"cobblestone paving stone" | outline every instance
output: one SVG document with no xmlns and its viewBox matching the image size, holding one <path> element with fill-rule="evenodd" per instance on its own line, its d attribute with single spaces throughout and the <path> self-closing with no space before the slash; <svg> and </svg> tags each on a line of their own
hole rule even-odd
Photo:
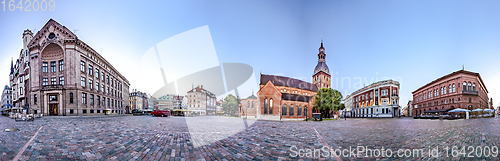
<svg viewBox="0 0 500 161">
<path fill-rule="evenodd" d="M 30 122 L 17 122 L 5 117 L 0 117 L 0 160 L 12 160 L 39 128 L 43 126 L 36 138 L 29 145 L 20 160 L 170 160 L 174 161 L 195 160 L 333 160 L 337 158 L 290 157 L 292 146 L 303 149 L 321 149 L 324 145 L 322 139 L 333 148 L 345 149 L 350 147 L 363 146 L 374 149 L 388 148 L 395 152 L 399 149 L 424 149 L 422 156 L 418 157 L 399 158 L 395 156 L 387 157 L 340 157 L 344 160 L 498 160 L 498 157 L 480 157 L 473 158 L 445 157 L 446 152 L 442 147 L 450 146 L 449 155 L 453 146 L 499 146 L 500 127 L 496 124 L 500 119 L 494 118 L 463 120 L 444 120 L 382 119 L 353 119 L 334 121 L 312 122 L 282 122 L 245 120 L 227 117 L 170 117 L 166 118 L 158 117 L 121 115 L 123 116 L 63 117 L 46 117 Z M 429 158 L 428 150 L 438 146 L 440 153 L 440 158 Z M 20 128 L 15 132 L 5 132 L 4 128 Z M 316 129 L 321 136 L 317 136 Z"/>
</svg>

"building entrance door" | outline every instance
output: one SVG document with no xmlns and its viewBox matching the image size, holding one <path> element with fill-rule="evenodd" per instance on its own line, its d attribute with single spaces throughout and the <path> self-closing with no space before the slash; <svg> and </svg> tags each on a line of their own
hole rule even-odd
<svg viewBox="0 0 500 161">
<path fill-rule="evenodd" d="M 57 116 L 58 114 L 58 108 L 57 104 L 50 104 L 49 107 L 49 112 L 51 116 Z"/>
</svg>

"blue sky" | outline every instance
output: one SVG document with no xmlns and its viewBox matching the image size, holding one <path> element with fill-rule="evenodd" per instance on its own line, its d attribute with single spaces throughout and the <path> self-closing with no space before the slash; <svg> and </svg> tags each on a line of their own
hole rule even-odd
<svg viewBox="0 0 500 161">
<path fill-rule="evenodd" d="M 38 30 L 51 18 L 72 30 L 85 42 L 95 49 L 128 79 L 132 85 L 141 83 L 141 79 L 133 77 L 140 72 L 140 57 L 152 46 L 165 39 L 191 29 L 208 25 L 220 63 L 238 62 L 251 65 L 258 79 L 259 72 L 267 74 L 279 74 L 310 81 L 317 61 L 317 54 L 322 34 L 327 55 L 326 60 L 332 73 L 332 87 L 340 90 L 344 96 L 354 91 L 364 84 L 369 84 L 378 79 L 392 78 L 401 81 L 401 105 L 405 105 L 411 97 L 411 92 L 421 86 L 442 76 L 461 69 L 464 64 L 466 70 L 480 73 L 497 107 L 500 101 L 500 69 L 496 63 L 500 60 L 500 1 L 494 0 L 468 1 L 434 1 L 430 0 L 406 1 L 397 0 L 363 1 L 239 1 L 202 0 L 188 1 L 67 1 L 55 0 L 56 6 L 54 11 L 4 11 L 0 11 L 0 77 L 1 83 L 7 83 L 11 56 L 17 58 L 22 45 L 21 35 L 24 29 Z M 337 87 L 336 77 L 339 81 L 345 77 L 351 79 L 351 85 L 339 83 Z"/>
</svg>

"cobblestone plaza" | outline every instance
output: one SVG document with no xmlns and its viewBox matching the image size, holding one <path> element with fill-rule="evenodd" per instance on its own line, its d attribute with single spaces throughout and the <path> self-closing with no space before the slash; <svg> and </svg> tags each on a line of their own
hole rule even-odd
<svg viewBox="0 0 500 161">
<path fill-rule="evenodd" d="M 464 120 L 415 120 L 407 118 L 399 119 L 353 119 L 317 122 L 283 122 L 244 120 L 239 118 L 210 116 L 204 117 L 170 117 L 128 116 L 123 115 L 108 117 L 97 116 L 75 117 L 65 117 L 57 116 L 38 119 L 33 122 L 16 122 L 6 117 L 0 117 L 0 160 L 13 160 L 26 144 L 28 146 L 19 156 L 19 160 L 288 160 L 293 159 L 316 160 L 356 160 L 360 159 L 417 160 L 429 158 L 429 150 L 438 146 L 440 157 L 430 159 L 464 159 L 457 157 L 446 157 L 444 147 L 450 147 L 455 146 L 459 148 L 471 146 L 499 146 L 500 141 L 498 136 L 500 128 L 494 124 L 500 120 L 496 118 L 491 118 Z M 294 154 L 292 146 L 301 149 L 320 149 L 326 145 L 332 148 L 344 149 L 355 148 L 361 146 L 375 149 L 379 148 L 391 149 L 395 153 L 399 149 L 423 149 L 423 154 L 418 157 L 399 157 L 395 154 L 391 157 L 366 158 L 360 157 L 306 157 L 290 157 Z M 486 157 L 482 156 L 474 159 L 498 160 L 498 157 Z M 19 128 L 19 131 L 5 132 L 5 128 Z M 32 137 L 38 132 L 37 137 Z M 201 122 L 206 123 L 201 126 Z"/>
</svg>

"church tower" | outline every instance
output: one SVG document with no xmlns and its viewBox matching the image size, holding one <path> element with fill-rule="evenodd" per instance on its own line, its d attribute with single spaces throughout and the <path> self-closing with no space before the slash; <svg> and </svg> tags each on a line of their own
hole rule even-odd
<svg viewBox="0 0 500 161">
<path fill-rule="evenodd" d="M 28 43 L 32 40 L 33 36 L 33 33 L 28 29 L 26 30 L 24 30 L 23 37 L 22 36 L 23 40 L 23 49 L 24 51 L 28 50 L 27 45 L 28 47 Z"/>
<path fill-rule="evenodd" d="M 330 75 L 328 66 L 327 66 L 325 58 L 326 58 L 325 49 L 323 46 L 323 40 L 321 40 L 321 45 L 319 49 L 318 59 L 318 63 L 314 71 L 313 78 L 313 84 L 317 86 L 318 89 L 325 88 L 331 88 L 331 75 Z"/>
</svg>

